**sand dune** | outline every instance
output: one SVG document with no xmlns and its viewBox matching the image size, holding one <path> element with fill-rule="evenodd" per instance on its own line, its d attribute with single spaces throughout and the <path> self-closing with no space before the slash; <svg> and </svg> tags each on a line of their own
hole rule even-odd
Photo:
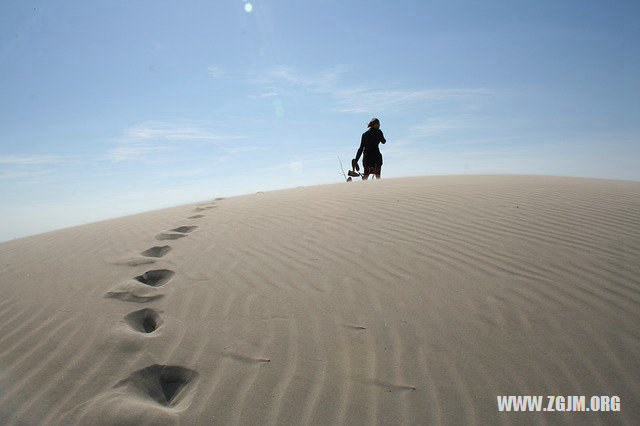
<svg viewBox="0 0 640 426">
<path fill-rule="evenodd" d="M 576 178 L 517 176 L 453 176 L 391 179 L 266 192 L 165 209 L 51 232 L 0 244 L 0 424 L 428 424 L 556 422 L 634 424 L 640 416 L 640 183 Z M 622 401 L 619 413 L 499 413 L 496 395 L 618 395 Z"/>
</svg>

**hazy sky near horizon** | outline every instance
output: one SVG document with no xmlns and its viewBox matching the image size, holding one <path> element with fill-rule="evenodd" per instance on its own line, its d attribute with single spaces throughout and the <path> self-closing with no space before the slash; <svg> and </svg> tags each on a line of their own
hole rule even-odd
<svg viewBox="0 0 640 426">
<path fill-rule="evenodd" d="M 347 168 L 370 117 L 379 117 L 388 143 L 380 148 L 384 157 L 383 178 L 416 175 L 508 173 L 580 176 L 640 180 L 640 3 L 633 1 L 317 1 L 274 0 L 53 2 L 25 0 L 0 2 L 0 241 L 66 226 L 210 198 L 303 185 L 340 182 L 338 156 Z"/>
</svg>

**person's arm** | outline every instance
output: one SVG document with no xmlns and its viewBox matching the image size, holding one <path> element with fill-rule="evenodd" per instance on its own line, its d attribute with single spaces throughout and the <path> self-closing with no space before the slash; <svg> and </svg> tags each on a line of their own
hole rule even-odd
<svg viewBox="0 0 640 426">
<path fill-rule="evenodd" d="M 365 135 L 363 134 L 361 138 L 361 143 L 356 155 L 355 159 L 354 159 L 356 163 L 357 163 L 363 151 L 365 144 Z"/>
<path fill-rule="evenodd" d="M 386 139 L 385 139 L 382 131 L 380 131 L 380 141 L 383 145 L 384 144 L 386 143 Z"/>
</svg>

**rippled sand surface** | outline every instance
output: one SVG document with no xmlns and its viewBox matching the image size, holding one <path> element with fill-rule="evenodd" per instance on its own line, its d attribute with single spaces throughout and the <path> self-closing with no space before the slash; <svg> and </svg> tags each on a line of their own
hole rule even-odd
<svg viewBox="0 0 640 426">
<path fill-rule="evenodd" d="M 640 183 L 579 178 L 518 176 L 454 176 L 390 179 L 319 186 L 253 194 L 154 211 L 42 234 L 0 244 L 0 424 L 419 424 L 555 422 L 581 423 L 634 423 L 640 415 Z M 619 395 L 622 411 L 610 413 L 499 413 L 496 395 Z"/>
</svg>

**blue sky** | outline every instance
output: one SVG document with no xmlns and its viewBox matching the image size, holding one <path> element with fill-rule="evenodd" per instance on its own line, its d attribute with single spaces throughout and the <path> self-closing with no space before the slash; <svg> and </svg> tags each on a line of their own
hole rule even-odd
<svg viewBox="0 0 640 426">
<path fill-rule="evenodd" d="M 383 178 L 417 175 L 500 173 L 565 175 L 640 180 L 640 3 L 619 1 L 305 1 L 269 0 L 60 2 L 16 0 L 0 2 L 0 241 L 62 227 L 221 196 L 340 181 L 338 155 L 346 165 L 354 155 L 369 118 L 379 117 L 388 143 L 381 148 L 384 157 Z"/>
</svg>

